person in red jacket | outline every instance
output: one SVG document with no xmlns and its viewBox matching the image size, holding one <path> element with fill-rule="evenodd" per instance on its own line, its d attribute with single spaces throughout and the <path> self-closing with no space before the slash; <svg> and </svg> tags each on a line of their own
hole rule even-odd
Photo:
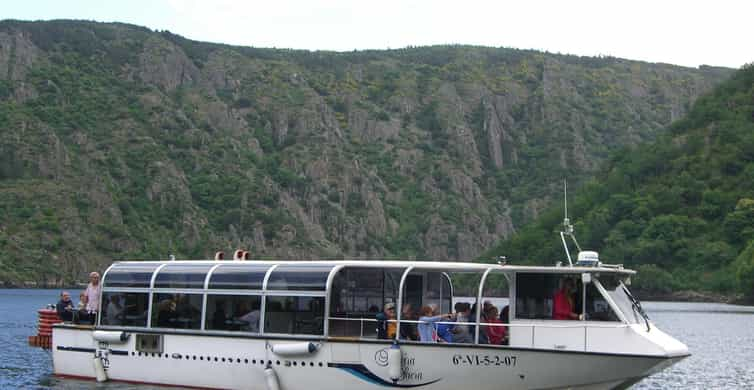
<svg viewBox="0 0 754 390">
<path fill-rule="evenodd" d="M 565 278 L 561 280 L 561 289 L 556 292 L 553 302 L 553 320 L 580 320 L 581 316 L 573 311 L 575 306 L 573 296 L 576 291 L 573 279 L 569 278 Z"/>
</svg>

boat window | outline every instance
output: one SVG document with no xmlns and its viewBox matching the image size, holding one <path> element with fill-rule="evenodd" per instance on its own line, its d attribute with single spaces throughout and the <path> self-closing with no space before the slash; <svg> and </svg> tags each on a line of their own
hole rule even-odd
<svg viewBox="0 0 754 390">
<path fill-rule="evenodd" d="M 309 264 L 292 264 L 287 265 L 281 265 L 273 270 L 268 281 L 267 290 L 277 290 L 300 291 L 304 290 L 315 291 L 324 291 L 326 288 L 326 284 L 329 274 L 333 267 L 332 265 Z"/>
<path fill-rule="evenodd" d="M 185 329 L 200 329 L 201 321 L 202 294 L 190 294 L 154 293 L 152 304 L 152 316 L 151 327 Z"/>
<path fill-rule="evenodd" d="M 187 288 L 203 288 L 206 276 L 208 272 L 214 265 L 198 264 L 168 264 L 159 271 L 155 280 L 154 288 L 170 288 L 174 289 Z"/>
<path fill-rule="evenodd" d="M 383 312 L 386 303 L 394 303 L 397 295 L 398 286 L 404 269 L 385 269 L 377 268 L 345 267 L 334 276 L 331 294 L 329 336 L 377 338 L 377 315 Z"/>
<path fill-rule="evenodd" d="M 324 297 L 284 296 L 266 296 L 265 323 L 264 333 L 295 334 L 322 335 L 324 331 Z"/>
<path fill-rule="evenodd" d="M 209 286 L 210 289 L 230 289 L 261 290 L 264 278 L 270 267 L 269 265 L 253 264 L 244 265 L 236 264 L 231 264 L 227 265 L 222 265 L 215 269 L 210 277 Z"/>
<path fill-rule="evenodd" d="M 148 304 L 148 293 L 105 292 L 102 293 L 102 311 L 100 321 L 101 325 L 141 327 L 146 327 L 147 322 Z"/>
<path fill-rule="evenodd" d="M 103 288 L 116 287 L 141 288 L 149 288 L 153 273 L 160 264 L 116 264 L 108 270 L 102 283 Z"/>
<path fill-rule="evenodd" d="M 582 310 L 582 284 L 580 274 L 554 274 L 516 273 L 516 293 L 515 316 L 520 319 L 553 319 L 554 303 L 555 296 L 567 280 L 574 284 L 576 290 L 567 298 L 570 304 L 574 314 L 581 314 Z"/>
<path fill-rule="evenodd" d="M 261 298 L 260 296 L 218 295 L 207 295 L 207 307 L 205 317 L 205 329 L 212 330 L 238 331 L 258 333 L 259 329 Z"/>
<path fill-rule="evenodd" d="M 452 308 L 452 289 L 450 285 L 449 277 L 443 272 L 428 272 L 426 275 L 427 290 L 425 296 L 425 305 L 433 304 L 437 305 L 441 313 L 450 313 Z"/>
<path fill-rule="evenodd" d="M 619 321 L 618 317 L 612 309 L 606 299 L 601 293 L 594 282 L 586 284 L 586 302 L 585 306 L 586 314 L 586 320 L 593 321 Z"/>
<path fill-rule="evenodd" d="M 641 314 L 629 295 L 630 293 L 627 288 L 622 282 L 620 277 L 616 275 L 608 275 L 602 274 L 598 279 L 598 281 L 603 287 L 622 313 L 629 323 L 640 323 L 643 319 Z"/>
</svg>

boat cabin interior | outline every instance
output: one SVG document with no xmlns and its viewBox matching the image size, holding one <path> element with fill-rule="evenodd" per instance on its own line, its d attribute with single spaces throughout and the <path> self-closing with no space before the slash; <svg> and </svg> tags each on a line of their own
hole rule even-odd
<svg viewBox="0 0 754 390">
<path fill-rule="evenodd" d="M 343 261 L 324 262 L 202 261 L 172 261 L 168 262 L 119 262 L 111 266 L 103 276 L 103 288 L 98 326 L 102 328 L 154 329 L 175 332 L 191 332 L 299 337 L 370 339 L 395 338 L 410 342 L 458 342 L 484 344 L 531 344 L 536 327 L 558 328 L 567 323 L 576 326 L 593 323 L 628 325 L 642 321 L 640 309 L 626 287 L 632 271 L 614 268 L 590 267 L 531 267 L 468 263 Z M 446 340 L 439 335 L 443 324 L 448 328 L 464 328 L 470 336 L 463 338 L 452 333 Z M 423 340 L 416 328 L 432 320 L 432 340 Z M 503 328 L 504 337 L 489 337 L 489 330 Z M 571 313 L 566 318 L 559 317 L 559 312 L 566 303 Z M 387 335 L 379 327 L 394 330 Z"/>
</svg>

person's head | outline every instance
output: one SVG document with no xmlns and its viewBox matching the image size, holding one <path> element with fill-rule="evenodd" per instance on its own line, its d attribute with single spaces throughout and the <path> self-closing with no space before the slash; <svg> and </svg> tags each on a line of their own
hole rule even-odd
<svg viewBox="0 0 754 390">
<path fill-rule="evenodd" d="M 507 304 L 502 310 L 500 316 L 500 320 L 504 322 L 504 323 L 508 323 L 509 321 L 509 307 Z"/>
<path fill-rule="evenodd" d="M 491 319 L 496 319 L 498 316 L 498 312 L 497 308 L 493 305 L 492 305 L 488 307 L 487 308 L 484 312 L 486 316 L 486 318 Z"/>
<path fill-rule="evenodd" d="M 411 304 L 409 303 L 403 303 L 401 310 L 403 319 L 404 318 L 411 318 L 413 315 L 413 308 Z"/>
<path fill-rule="evenodd" d="M 69 292 L 65 291 L 64 290 L 61 294 L 61 300 L 65 302 L 71 301 L 71 298 Z"/>
<path fill-rule="evenodd" d="M 468 302 L 464 302 L 462 305 L 462 309 L 461 312 L 467 315 L 471 312 L 471 306 Z"/>
<path fill-rule="evenodd" d="M 88 296 L 87 296 L 85 291 L 81 291 L 79 295 L 80 302 L 87 303 L 88 301 Z"/>
<path fill-rule="evenodd" d="M 483 311 L 486 312 L 489 308 L 494 306 L 491 301 L 487 300 L 483 302 Z"/>
<path fill-rule="evenodd" d="M 434 311 L 434 310 L 431 306 L 427 305 L 423 306 L 422 306 L 420 310 L 420 315 L 428 317 L 433 315 Z"/>
<path fill-rule="evenodd" d="M 95 272 L 91 272 L 89 275 L 89 279 L 91 284 L 95 286 L 99 284 L 100 278 L 100 277 L 99 273 Z"/>
<path fill-rule="evenodd" d="M 454 306 L 454 310 L 456 313 L 460 313 L 463 312 L 463 307 L 464 303 L 462 302 L 456 302 Z"/>
<path fill-rule="evenodd" d="M 562 289 L 567 292 L 574 292 L 575 290 L 575 284 L 572 278 L 565 278 L 561 280 Z"/>
<path fill-rule="evenodd" d="M 395 312 L 395 304 L 391 302 L 384 304 L 384 310 L 383 308 L 384 313 L 389 317 L 387 318 L 395 318 L 396 313 Z"/>
</svg>

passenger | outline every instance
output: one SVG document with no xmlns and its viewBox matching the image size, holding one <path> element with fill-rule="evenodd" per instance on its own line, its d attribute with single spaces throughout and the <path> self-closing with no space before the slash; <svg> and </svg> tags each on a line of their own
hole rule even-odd
<svg viewBox="0 0 754 390">
<path fill-rule="evenodd" d="M 100 300 L 99 302 L 101 292 L 100 277 L 99 273 L 95 272 L 91 272 L 89 275 L 90 282 L 86 289 L 87 302 L 86 309 L 90 316 L 92 323 L 95 323 L 99 308 Z"/>
<path fill-rule="evenodd" d="M 446 322 L 452 322 L 456 319 L 451 314 L 451 318 L 446 321 L 442 321 L 447 323 L 437 323 L 437 336 L 439 342 L 445 342 L 449 343 L 453 342 L 453 336 L 452 331 L 453 325 Z"/>
<path fill-rule="evenodd" d="M 554 296 L 553 301 L 553 320 L 580 320 L 582 316 L 574 312 L 574 307 L 575 305 L 573 295 L 576 292 L 574 280 L 570 278 L 561 279 L 561 287 Z"/>
<path fill-rule="evenodd" d="M 251 306 L 251 311 L 243 315 L 238 319 L 248 324 L 242 325 L 241 330 L 257 333 L 259 332 L 260 308 L 260 302 L 253 302 Z"/>
<path fill-rule="evenodd" d="M 481 344 L 489 344 L 489 343 L 484 327 L 480 326 L 479 338 L 478 343 Z M 477 322 L 477 314 L 478 306 L 475 302 L 472 306 L 470 318 L 470 322 Z M 486 322 L 486 316 L 483 310 L 479 317 L 479 322 L 482 323 Z M 470 328 L 470 333 L 473 338 L 476 334 L 476 325 L 472 325 Z"/>
<path fill-rule="evenodd" d="M 470 326 L 466 324 L 458 324 L 453 327 L 453 343 L 473 343 L 474 341 L 470 331 Z M 470 303 L 460 302 L 455 305 L 456 311 L 456 321 L 460 323 L 465 323 L 470 322 L 471 308 Z"/>
<path fill-rule="evenodd" d="M 106 319 L 108 325 L 122 325 L 124 318 L 124 307 L 120 304 L 120 295 L 113 295 L 110 297 L 110 301 L 106 308 Z"/>
<path fill-rule="evenodd" d="M 79 296 L 79 301 L 74 314 L 74 322 L 81 324 L 91 324 L 90 316 L 86 308 L 88 300 L 86 293 L 86 291 L 82 291 Z"/>
<path fill-rule="evenodd" d="M 64 321 L 69 322 L 73 321 L 73 314 L 74 310 L 72 301 L 70 295 L 66 290 L 61 293 L 61 299 L 56 305 L 56 311 L 59 317 Z"/>
<path fill-rule="evenodd" d="M 501 323 L 505 324 L 509 324 L 510 320 L 509 317 L 509 305 L 506 305 L 502 310 L 499 317 Z M 506 325 L 506 327 L 504 327 L 504 337 L 502 341 L 503 346 L 504 345 L 509 345 L 509 338 L 510 336 L 509 329 Z"/>
<path fill-rule="evenodd" d="M 437 305 L 433 304 L 421 307 L 419 320 L 420 322 L 417 327 L 421 343 L 422 342 L 436 342 L 437 340 L 436 322 L 452 318 L 452 314 L 437 315 Z"/>
<path fill-rule="evenodd" d="M 419 339 L 416 323 L 408 322 L 401 322 L 400 329 L 400 338 L 406 340 L 413 340 L 415 341 Z M 402 310 L 401 321 L 406 320 L 411 321 L 415 321 L 417 318 L 412 306 L 410 303 L 404 303 Z"/>
<path fill-rule="evenodd" d="M 175 320 L 177 317 L 176 308 L 176 304 L 170 299 L 166 299 L 161 301 L 158 305 L 157 324 L 158 327 L 175 327 Z"/>
<path fill-rule="evenodd" d="M 502 344 L 506 332 L 505 327 L 501 326 L 485 326 L 485 332 L 488 340 L 488 344 L 498 345 Z M 490 306 L 487 310 L 485 315 L 487 323 L 495 325 L 503 323 L 498 319 L 498 309 L 494 306 Z"/>
<path fill-rule="evenodd" d="M 219 330 L 228 330 L 229 328 L 226 323 L 227 318 L 224 307 L 225 307 L 225 301 L 218 300 L 215 306 L 215 310 L 213 314 L 212 323 L 212 329 Z"/>
<path fill-rule="evenodd" d="M 395 337 L 396 327 L 395 323 L 390 321 L 396 319 L 395 310 L 395 304 L 391 302 L 384 304 L 383 312 L 376 314 L 377 324 L 377 333 L 379 339 L 391 339 Z"/>
</svg>

